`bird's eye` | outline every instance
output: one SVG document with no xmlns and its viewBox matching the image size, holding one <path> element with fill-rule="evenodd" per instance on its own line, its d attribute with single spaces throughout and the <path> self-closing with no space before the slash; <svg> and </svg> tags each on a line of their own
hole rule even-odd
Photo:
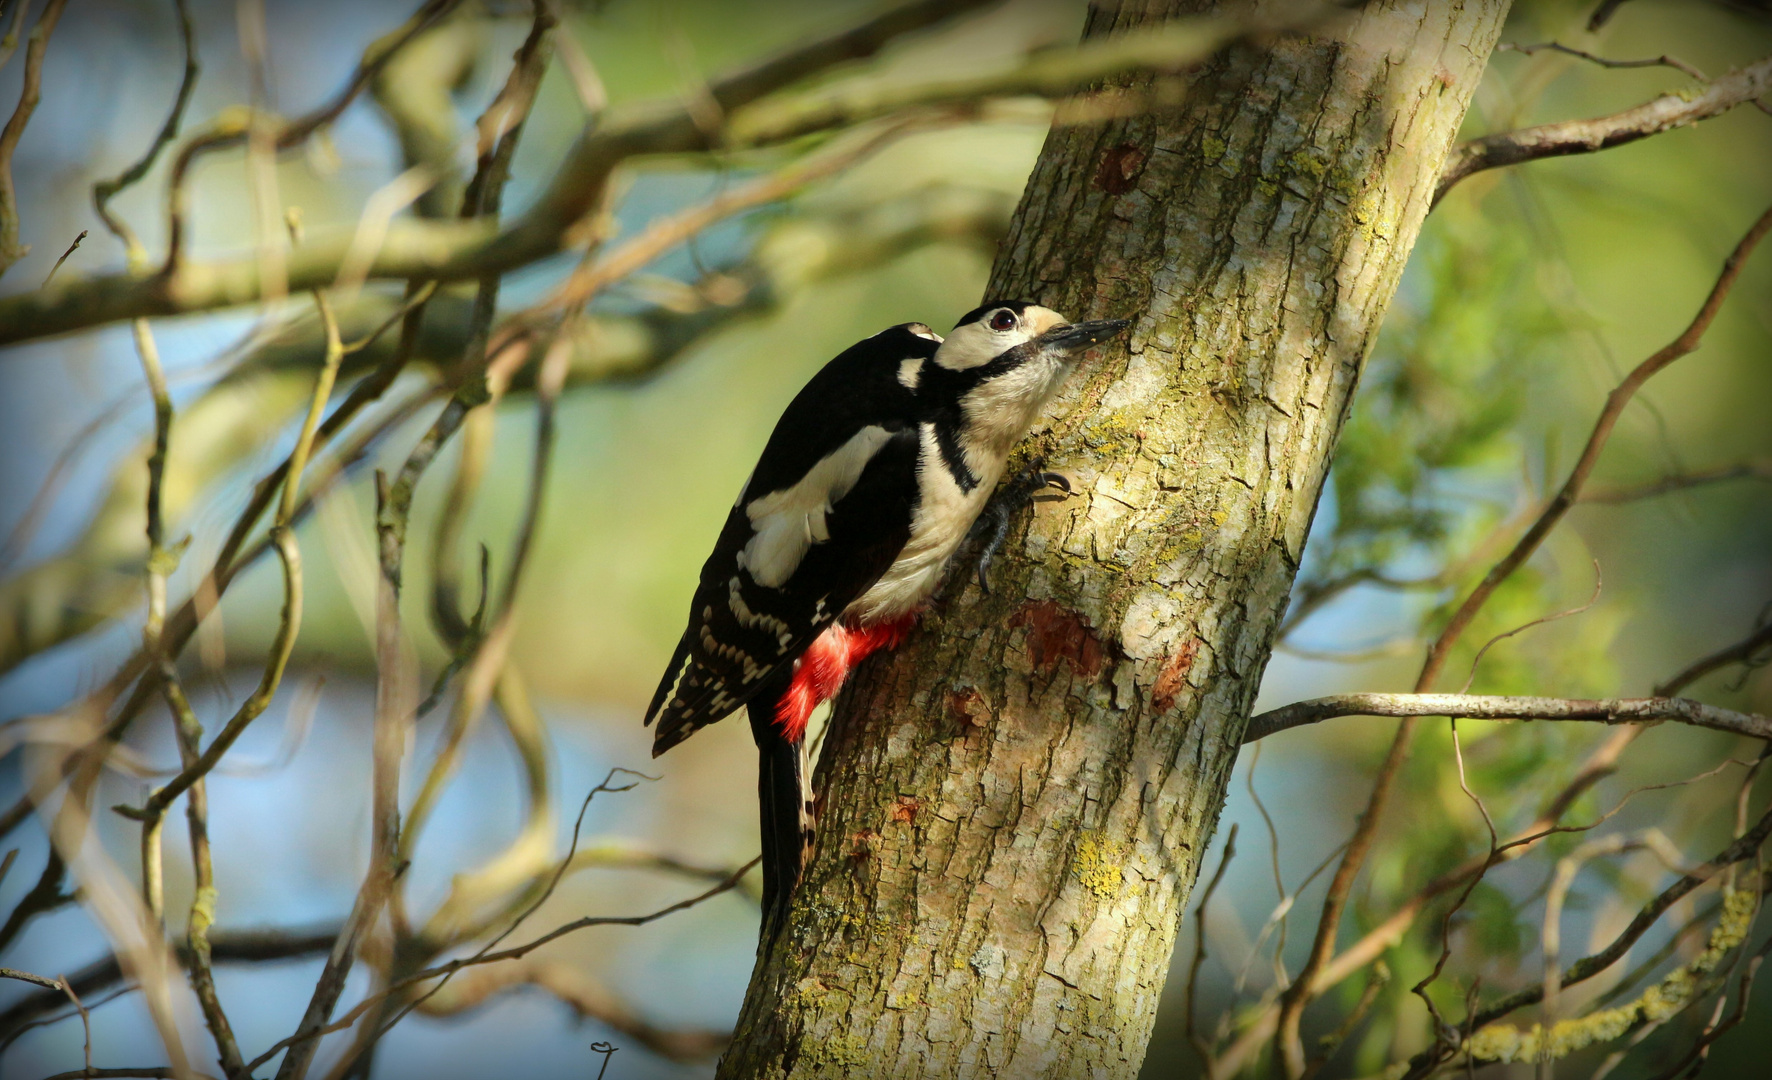
<svg viewBox="0 0 1772 1080">
<path fill-rule="evenodd" d="M 993 331 L 1008 331 L 1015 327 L 1017 320 L 1015 314 L 1007 309 L 1001 309 L 992 314 L 989 325 Z"/>
</svg>

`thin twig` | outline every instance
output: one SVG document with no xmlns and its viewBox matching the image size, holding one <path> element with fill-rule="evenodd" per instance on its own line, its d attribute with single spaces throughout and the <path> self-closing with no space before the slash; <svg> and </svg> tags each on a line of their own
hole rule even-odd
<svg viewBox="0 0 1772 1080">
<path fill-rule="evenodd" d="M 577 930 L 600 925 L 644 925 L 693 906 L 737 887 L 744 876 L 761 861 L 753 859 L 702 893 L 641 916 L 590 916 L 568 923 L 525 945 L 495 953 L 483 949 L 474 955 L 420 971 L 370 996 L 333 1022 L 319 1028 L 299 1031 L 269 1048 L 246 1067 L 252 1071 L 289 1047 L 349 1028 L 362 1016 L 388 997 L 435 978 L 445 978 L 467 967 L 522 957 L 540 946 Z M 538 900 L 515 921 L 506 933 L 518 925 L 540 905 Z M 562 863 L 562 868 L 570 864 L 570 855 Z M 598 785 L 609 791 L 622 790 Z"/>
<path fill-rule="evenodd" d="M 1697 314 L 1674 340 L 1640 363 L 1611 391 L 1582 452 L 1556 496 L 1510 552 L 1494 566 L 1455 612 L 1429 651 L 1416 691 L 1424 691 L 1434 682 L 1458 638 L 1501 583 L 1531 556 L 1579 497 L 1624 409 L 1648 380 L 1675 361 L 1695 351 L 1738 278 L 1743 265 L 1772 226 L 1772 207 L 1759 216 L 1724 262 L 1723 269 Z M 1764 65 L 1772 79 L 1772 59 Z"/>
<path fill-rule="evenodd" d="M 688 107 L 636 107 L 608 117 L 587 130 L 527 212 L 501 231 L 482 223 L 396 222 L 365 271 L 369 278 L 464 280 L 505 273 L 575 245 L 579 226 L 605 202 L 612 172 L 628 159 L 644 155 L 703 153 L 741 143 L 795 138 L 826 126 L 849 125 L 902 109 L 955 106 L 965 94 L 1039 93 L 1062 97 L 1108 74 L 1175 69 L 1200 59 L 1229 35 L 1250 28 L 1217 21 L 1115 38 L 1106 52 L 1081 49 L 1035 58 L 988 81 L 929 82 L 882 92 L 856 87 L 784 97 L 740 118 L 739 110 L 784 87 L 842 63 L 871 56 L 906 33 L 953 18 L 989 0 L 914 0 L 834 35 L 805 42 L 759 64 L 709 83 L 708 94 L 731 120 L 717 141 L 700 128 Z M 142 315 L 192 312 L 257 300 L 264 292 L 253 259 L 237 259 L 173 269 L 173 275 L 117 275 L 88 279 L 0 301 L 0 345 Z M 309 288 L 333 282 L 349 247 L 349 236 L 337 235 L 308 245 L 289 259 L 289 288 Z M 221 131 L 218 137 L 242 138 L 246 119 L 234 117 L 238 131 Z"/>
<path fill-rule="evenodd" d="M 27 982 L 60 991 L 63 985 L 60 981 L 17 969 L 6 967 L 0 967 L 0 979 L 9 979 Z"/>
<path fill-rule="evenodd" d="M 917 128 L 929 126 L 934 120 L 914 117 L 887 124 L 869 136 L 789 166 L 682 211 L 653 221 L 646 230 L 602 259 L 580 267 L 548 297 L 525 314 L 531 317 L 545 311 L 566 311 L 579 309 L 612 283 L 631 276 L 679 244 L 685 242 L 717 222 L 748 209 L 780 200 L 812 183 L 846 169 Z"/>
<path fill-rule="evenodd" d="M 1754 460 L 1690 472 L 1671 474 L 1643 484 L 1608 488 L 1585 492 L 1578 501 L 1583 504 L 1617 505 L 1655 497 L 1668 493 L 1721 482 L 1742 479 L 1772 481 L 1772 460 Z"/>
<path fill-rule="evenodd" d="M 92 1062 L 92 1044 L 90 1014 L 64 975 L 59 978 L 59 985 L 78 1012 L 82 1022 L 84 1063 L 83 1075 L 90 1078 L 94 1073 Z"/>
<path fill-rule="evenodd" d="M 300 484 L 320 426 L 320 417 L 330 396 L 342 354 L 337 323 L 325 298 L 316 292 L 316 302 L 325 329 L 326 351 L 306 418 L 288 460 L 280 500 L 272 522 L 269 538 L 283 565 L 284 600 L 277 631 L 257 689 L 242 704 L 208 748 L 169 783 L 154 793 L 139 810 L 130 808 L 121 812 L 140 821 L 153 821 L 162 815 L 169 804 L 215 766 L 240 734 L 268 707 L 280 684 L 301 625 L 303 601 L 301 558 L 293 527 L 296 514 L 303 501 L 299 499 Z"/>
<path fill-rule="evenodd" d="M 236 1038 L 217 992 L 212 967 L 213 950 L 208 934 L 215 921 L 218 901 L 208 829 L 208 807 L 205 781 L 196 780 L 186 794 L 187 823 L 195 887 L 187 919 L 186 937 L 192 987 L 216 1045 L 223 1073 L 230 1078 L 239 1076 L 243 1062 Z M 182 767 L 191 768 L 200 756 L 202 728 L 185 695 L 175 667 L 164 663 L 161 672 L 163 693 L 173 713 Z"/>
<path fill-rule="evenodd" d="M 117 194 L 138 182 L 150 171 L 163 149 L 176 138 L 200 71 L 197 55 L 194 23 L 186 0 L 174 0 L 179 25 L 184 57 L 184 69 L 175 99 L 167 118 L 153 141 L 140 159 L 118 176 L 95 184 L 93 191 L 94 208 L 106 227 L 124 243 L 128 265 L 139 270 L 146 265 L 146 252 L 137 235 L 122 219 L 110 211 L 108 204 Z"/>
<path fill-rule="evenodd" d="M 1679 900 L 1729 867 L 1755 856 L 1772 832 L 1772 809 L 1768 809 L 1752 830 L 1737 839 L 1711 860 L 1682 876 L 1643 907 L 1628 926 L 1605 948 L 1576 962 L 1561 973 L 1559 987 L 1566 988 L 1588 980 L 1621 960 L 1636 942 Z M 1473 1014 L 1465 1026 L 1475 1032 L 1521 1008 L 1536 1004 L 1544 999 L 1543 983 L 1524 988 Z M 1437 1047 L 1411 1058 L 1408 1080 L 1418 1080 L 1444 1059 L 1445 1048 Z"/>
<path fill-rule="evenodd" d="M 1678 337 L 1638 365 L 1610 392 L 1582 453 L 1564 483 L 1525 534 L 1461 604 L 1430 647 L 1413 689 L 1419 694 L 1432 688 L 1461 635 L 1497 588 L 1536 551 L 1579 496 L 1621 414 L 1643 384 L 1668 365 L 1696 349 L 1739 276 L 1742 266 L 1772 226 L 1772 208 L 1768 208 L 1752 225 L 1725 261 L 1721 273 L 1695 317 Z M 1316 975 L 1333 955 L 1340 919 L 1355 880 L 1368 855 L 1412 740 L 1415 716 L 1444 714 L 1405 713 L 1376 777 L 1365 808 L 1326 895 L 1312 948 L 1300 973 L 1282 996 L 1276 1038 L 1288 1080 L 1300 1078 L 1305 1064 L 1299 1028 L 1302 1011 L 1311 998 Z M 1772 81 L 1771 57 L 1757 67 Z M 1264 732 L 1265 725 L 1250 728 Z"/>
<path fill-rule="evenodd" d="M 36 883 L 18 903 L 0 928 L 0 950 L 4 950 L 31 919 L 39 915 L 73 902 L 74 895 L 62 891 L 66 867 L 59 852 L 52 845 L 46 855 L 45 865 Z"/>
<path fill-rule="evenodd" d="M 1666 696 L 1674 694 L 1684 687 L 1717 670 L 1735 664 L 1755 664 L 1760 653 L 1772 647 L 1772 618 L 1760 625 L 1744 639 L 1701 658 L 1695 661 L 1655 688 L 1656 696 Z"/>
<path fill-rule="evenodd" d="M 1213 1065 L 1215 1057 L 1214 1048 L 1197 1029 L 1197 999 L 1198 977 L 1207 955 L 1206 940 L 1206 917 L 1208 906 L 1234 856 L 1238 827 L 1234 822 L 1227 835 L 1226 844 L 1218 867 L 1203 893 L 1196 911 L 1195 951 L 1190 966 L 1185 991 L 1184 1013 L 1186 1037 L 1200 1059 L 1207 1080 L 1218 1080 Z"/>
<path fill-rule="evenodd" d="M 359 941 L 395 893 L 401 847 L 399 778 L 407 731 L 414 709 L 411 666 L 399 609 L 406 535 L 413 492 L 435 455 L 459 427 L 468 411 L 485 402 L 485 337 L 497 295 L 498 279 L 482 279 L 459 388 L 409 455 L 392 484 L 378 470 L 376 526 L 378 553 L 376 639 L 377 691 L 372 748 L 372 800 L 371 857 L 348 926 L 325 964 L 296 1034 L 322 1030 L 342 990 Z M 476 174 L 464 197 L 464 215 L 496 215 L 510 163 L 548 60 L 554 21 L 544 8 L 538 8 L 530 34 L 516 55 L 510 76 L 492 107 L 515 110 L 504 114 L 497 137 L 483 148 Z M 277 1080 L 301 1080 L 319 1043 L 305 1038 L 282 1060 Z M 360 1042 L 347 1056 L 346 1066 L 372 1043 Z"/>
<path fill-rule="evenodd" d="M 14 154 L 25 129 L 41 98 L 43 59 L 48 43 L 66 4 L 66 0 L 49 0 L 32 29 L 27 44 L 22 86 L 17 106 L 0 134 L 0 276 L 31 250 L 19 243 L 20 219 L 12 167 Z M 21 2 L 20 10 L 15 14 L 15 23 L 22 18 L 28 3 Z"/>
<path fill-rule="evenodd" d="M 0 37 L 0 68 L 4 67 L 16 50 L 19 40 L 25 16 L 30 6 L 29 0 L 19 0 L 13 11 L 13 17 L 4 37 Z M 4 9 L 4 3 L 0 3 L 0 14 Z"/>
<path fill-rule="evenodd" d="M 1526 45 L 1504 42 L 1497 45 L 1496 51 L 1511 51 L 1530 56 L 1542 51 L 1552 51 L 1584 60 L 1606 68 L 1619 69 L 1643 68 L 1660 66 L 1678 70 L 1702 83 L 1710 82 L 1709 78 L 1699 69 L 1677 58 L 1664 54 L 1653 58 L 1629 60 L 1619 60 L 1602 57 L 1593 53 L 1552 41 Z"/>
<path fill-rule="evenodd" d="M 461 0 L 427 0 L 401 26 L 371 44 L 344 87 L 324 105 L 291 121 L 261 115 L 253 108 L 225 113 L 210 129 L 186 141 L 174 160 L 167 195 L 168 251 L 160 276 L 169 277 L 182 266 L 186 241 L 188 209 L 187 180 L 195 161 L 205 154 L 243 144 L 257 132 L 264 141 L 268 152 L 287 150 L 305 143 L 313 134 L 336 120 L 378 73 L 399 51 L 457 6 Z M 286 287 L 315 288 L 327 283 L 319 280 L 286 283 Z"/>
<path fill-rule="evenodd" d="M 256 563 L 272 545 L 269 538 L 247 543 L 259 520 L 283 486 L 289 463 L 288 458 L 258 482 L 206 575 L 200 580 L 192 597 L 167 619 L 162 648 L 175 660 L 195 632 L 202 619 L 242 571 Z M 74 708 L 103 710 L 133 684 L 135 688 L 115 717 L 91 743 L 68 755 L 61 768 L 66 777 L 94 754 L 103 759 L 122 738 L 135 717 L 158 692 L 157 672 L 145 651 L 139 651 L 122 664 L 110 680 Z M 428 388 L 405 398 L 367 430 L 348 441 L 322 476 L 314 477 L 290 524 L 307 517 L 316 499 L 359 462 L 383 435 L 400 425 L 434 396 Z M 318 430 L 315 447 L 325 444 L 365 406 L 378 398 L 410 360 L 423 316 L 422 304 L 406 315 L 400 347 L 380 369 L 360 382 Z M 9 833 L 29 817 L 35 804 L 27 793 L 0 815 L 0 837 Z"/>
<path fill-rule="evenodd" d="M 89 230 L 82 230 L 75 238 L 71 244 L 57 260 L 41 284 L 40 288 L 48 286 L 67 259 L 77 250 L 89 234 Z"/>
<path fill-rule="evenodd" d="M 1477 172 L 1543 158 L 1588 153 L 1618 146 L 1719 115 L 1743 104 L 1753 102 L 1772 89 L 1772 56 L 1718 77 L 1697 94 L 1679 92 L 1664 94 L 1647 103 L 1619 113 L 1592 119 L 1560 122 L 1486 136 L 1459 145 L 1449 155 L 1434 196 L 1436 204 L 1456 184 Z"/>
<path fill-rule="evenodd" d="M 1391 717 L 1445 716 L 1476 719 L 1561 720 L 1594 721 L 1612 724 L 1669 720 L 1755 738 L 1772 739 L 1772 718 L 1725 709 L 1686 698 L 1567 699 L 1547 697 L 1491 695 L 1358 693 L 1332 696 L 1299 702 L 1260 714 L 1249 722 L 1244 742 L 1335 717 L 1361 715 Z"/>
</svg>

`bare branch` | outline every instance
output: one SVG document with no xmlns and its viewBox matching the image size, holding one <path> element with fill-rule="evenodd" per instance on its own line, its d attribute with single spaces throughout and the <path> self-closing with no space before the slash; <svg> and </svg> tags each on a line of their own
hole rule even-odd
<svg viewBox="0 0 1772 1080">
<path fill-rule="evenodd" d="M 45 287 L 50 284 L 56 274 L 72 254 L 77 251 L 89 234 L 89 230 L 82 230 L 75 238 L 70 245 L 58 259 L 45 277 L 41 287 Z"/>
<path fill-rule="evenodd" d="M 1516 546 L 1486 574 L 1483 580 L 1461 604 L 1431 647 L 1415 690 L 1422 692 L 1431 686 L 1460 636 L 1498 586 L 1532 555 L 1578 499 L 1624 410 L 1648 379 L 1697 348 L 1739 276 L 1743 265 L 1772 227 L 1772 207 L 1761 214 L 1726 259 L 1720 275 L 1694 318 L 1674 340 L 1637 365 L 1609 394 L 1583 450 L 1561 488 Z M 1768 78 L 1772 78 L 1772 58 L 1761 65 Z"/>
<path fill-rule="evenodd" d="M 212 930 L 209 935 L 211 963 L 239 963 L 278 961 L 326 952 L 338 935 L 338 926 L 298 930 Z M 0 1013 L 0 1047 L 9 1041 L 29 1024 L 64 1004 L 67 999 L 58 982 L 52 992 L 34 993 L 13 1003 Z M 123 967 L 115 954 L 106 956 L 65 977 L 80 995 L 91 995 L 124 980 Z M 177 954 L 181 962 L 188 965 L 192 959 L 188 945 L 179 949 Z"/>
<path fill-rule="evenodd" d="M 184 70 L 174 103 L 162 128 L 141 158 L 116 178 L 95 184 L 93 191 L 94 208 L 106 227 L 124 243 L 131 269 L 139 269 L 146 264 L 146 253 L 134 231 L 109 209 L 108 202 L 122 191 L 140 181 L 151 169 L 163 149 L 176 137 L 200 72 L 197 58 L 194 23 L 188 7 L 188 0 L 174 0 L 179 22 L 184 56 Z"/>
<path fill-rule="evenodd" d="M 1481 137 L 1459 145 L 1450 153 L 1435 194 L 1436 203 L 1456 184 L 1479 171 L 1550 157 L 1587 153 L 1618 146 L 1719 115 L 1745 103 L 1752 102 L 1772 89 L 1772 56 L 1719 77 L 1700 90 L 1671 92 L 1634 108 L 1604 117 L 1554 123 Z"/>
<path fill-rule="evenodd" d="M 1642 908 L 1628 926 L 1605 948 L 1576 962 L 1562 973 L 1559 985 L 1564 988 L 1586 981 L 1623 959 L 1638 940 L 1679 900 L 1729 867 L 1754 857 L 1772 832 L 1772 809 L 1768 809 L 1751 831 L 1738 838 L 1711 860 L 1681 877 Z M 1475 1013 L 1464 1026 L 1476 1032 L 1517 1010 L 1543 1001 L 1544 984 L 1527 987 Z M 1441 1051 L 1428 1050 L 1412 1059 L 1406 1080 L 1419 1080 L 1443 1059 Z"/>
<path fill-rule="evenodd" d="M 183 262 L 186 229 L 186 179 L 195 160 L 204 154 L 246 143 L 256 133 L 264 139 L 268 149 L 278 151 L 301 145 L 320 129 L 333 123 L 398 52 L 451 11 L 461 0 L 428 0 L 399 27 L 370 45 L 349 81 L 329 102 L 295 120 L 261 116 L 248 109 L 227 111 L 206 131 L 193 137 L 181 148 L 173 164 L 168 193 L 168 251 L 162 276 L 169 277 Z M 315 288 L 327 282 L 321 281 L 300 283 L 290 280 L 289 287 Z"/>
<path fill-rule="evenodd" d="M 1198 977 L 1207 955 L 1206 934 L 1206 916 L 1209 904 L 1234 856 L 1238 827 L 1234 822 L 1229 831 L 1219 865 L 1202 895 L 1195 913 L 1196 923 L 1195 948 L 1185 988 L 1184 1029 L 1187 1038 L 1199 1057 L 1207 1080 L 1218 1080 L 1214 1066 L 1215 1057 L 1211 1043 L 1198 1031 L 1196 1014 Z"/>
<path fill-rule="evenodd" d="M 53 989 L 60 995 L 62 982 L 16 969 L 4 967 L 0 967 L 0 979 L 9 979 L 22 981 Z"/>
<path fill-rule="evenodd" d="M 1768 620 L 1742 640 L 1699 659 L 1665 681 L 1654 690 L 1659 697 L 1669 695 L 1710 673 L 1724 667 L 1739 663 L 1756 663 L 1756 655 L 1772 646 L 1772 620 Z"/>
<path fill-rule="evenodd" d="M 1738 479 L 1772 481 L 1772 460 L 1754 460 L 1685 473 L 1671 474 L 1644 484 L 1607 488 L 1584 493 L 1578 501 L 1583 504 L 1597 504 L 1616 505 L 1654 497 L 1676 491 Z"/>
<path fill-rule="evenodd" d="M 1497 45 L 1496 52 L 1509 51 L 1531 56 L 1543 51 L 1551 51 L 1581 59 L 1605 68 L 1622 69 L 1653 67 L 1668 67 L 1679 71 L 1702 83 L 1710 82 L 1709 77 L 1692 65 L 1666 54 L 1651 58 L 1631 60 L 1620 60 L 1603 57 L 1590 52 L 1553 41 L 1526 45 L 1504 42 Z"/>
<path fill-rule="evenodd" d="M 1736 712 L 1685 698 L 1566 699 L 1545 697 L 1456 694 L 1355 693 L 1312 699 L 1269 711 L 1252 718 L 1245 733 L 1245 744 L 1282 731 L 1342 716 L 1420 717 L 1435 716 L 1475 719 L 1564 720 L 1605 722 L 1609 724 L 1672 721 L 1762 739 L 1772 739 L 1772 719 L 1752 714 Z"/>
<path fill-rule="evenodd" d="M 217 1080 L 208 1073 L 194 1073 L 187 1068 L 183 1071 L 165 1066 L 143 1066 L 137 1069 L 126 1068 L 118 1069 L 75 1069 L 69 1073 L 58 1073 L 52 1076 L 44 1076 L 43 1080 L 103 1080 L 117 1076 L 141 1076 L 146 1080 L 183 1080 L 184 1076 L 197 1076 L 202 1080 Z"/>
<path fill-rule="evenodd" d="M 22 29 L 23 21 L 31 5 L 24 0 L 20 0 L 13 9 L 12 18 L 4 36 L 0 38 L 0 70 L 4 67 L 16 50 Z"/>
<path fill-rule="evenodd" d="M 663 1028 L 646 1021 L 608 987 L 572 964 L 531 959 L 495 968 L 482 968 L 455 980 L 448 994 L 430 998 L 417 1010 L 429 1016 L 454 1016 L 482 1005 L 503 991 L 530 985 L 546 991 L 570 1007 L 579 1018 L 595 1020 L 667 1059 L 686 1062 L 704 1061 L 720 1053 L 730 1042 L 731 1032 L 693 1028 Z"/>
<path fill-rule="evenodd" d="M 624 110 L 587 129 L 538 201 L 502 232 L 485 222 L 445 223 L 399 222 L 392 224 L 365 272 L 369 278 L 452 281 L 502 274 L 572 246 L 579 239 L 577 226 L 602 203 L 612 171 L 631 157 L 705 152 L 735 143 L 724 131 L 706 132 L 690 105 L 655 105 Z M 171 274 L 123 274 L 69 283 L 0 301 L 0 345 L 71 331 L 126 318 L 194 312 L 255 301 L 262 293 L 259 269 L 252 257 L 218 262 L 179 264 Z M 796 81 L 849 60 L 872 55 L 903 34 L 949 19 L 988 0 L 916 0 L 843 32 L 798 46 L 756 66 L 711 83 L 707 93 L 734 124 L 740 109 Z M 773 102 L 744 122 L 743 145 L 777 141 L 876 116 L 883 110 L 952 104 L 961 88 L 953 83 L 928 83 L 870 98 L 810 94 L 804 104 Z M 1112 53 L 1081 52 L 1042 59 L 963 87 L 966 94 L 1042 92 L 1057 95 L 1077 90 L 1107 75 L 1150 70 L 1149 56 L 1129 37 Z M 349 252 L 351 237 L 335 235 L 308 243 L 287 261 L 288 287 L 308 289 L 332 283 Z M 1203 50 L 1224 38 L 1194 34 L 1190 53 L 1164 32 L 1163 71 L 1201 58 Z M 244 138 L 244 122 L 225 132 L 228 139 Z"/>
<path fill-rule="evenodd" d="M 49 0 L 33 27 L 27 43 L 23 83 L 18 104 L 4 128 L 0 130 L 0 275 L 28 253 L 29 247 L 19 245 L 19 219 L 16 189 L 12 171 L 12 159 L 26 127 L 40 100 L 43 59 L 48 43 L 66 4 L 66 0 Z M 14 21 L 21 19 L 28 4 L 22 2 Z"/>
<path fill-rule="evenodd" d="M 1637 365 L 1609 394 L 1581 454 L 1562 486 L 1510 552 L 1496 563 L 1459 606 L 1429 648 L 1413 689 L 1418 694 L 1431 690 L 1459 638 L 1501 583 L 1529 559 L 1577 500 L 1621 415 L 1638 390 L 1655 374 L 1696 349 L 1737 280 L 1745 261 L 1772 227 L 1771 206 L 1750 227 L 1727 258 L 1709 294 L 1689 325 L 1671 342 Z M 1400 723 L 1374 781 L 1373 788 L 1325 897 L 1311 951 L 1297 978 L 1282 995 L 1275 1038 L 1290 1080 L 1297 1080 L 1305 1068 L 1299 1026 L 1303 1011 L 1313 995 L 1316 977 L 1333 956 L 1342 913 L 1359 872 L 1370 850 L 1413 736 L 1415 717 L 1407 715 Z M 1772 77 L 1771 58 L 1764 69 Z"/>
</svg>

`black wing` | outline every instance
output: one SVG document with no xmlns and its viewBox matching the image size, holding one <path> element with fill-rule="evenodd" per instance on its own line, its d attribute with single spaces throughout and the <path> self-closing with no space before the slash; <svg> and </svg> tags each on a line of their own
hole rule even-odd
<svg viewBox="0 0 1772 1080">
<path fill-rule="evenodd" d="M 778 423 L 738 504 L 732 508 L 694 594 L 688 624 L 648 709 L 646 722 L 658 721 L 654 755 L 746 704 L 765 687 L 779 693 L 783 677 L 806 647 L 889 567 L 907 540 L 917 497 L 918 418 L 916 395 L 899 377 L 903 362 L 931 357 L 939 343 L 913 325 L 894 328 L 856 345 L 825 366 L 793 400 Z M 753 510 L 786 496 L 817 495 L 835 478 L 828 509 L 816 509 L 807 527 L 809 541 L 776 550 L 765 566 L 748 566 L 747 546 L 756 557 L 759 528 L 783 525 L 773 518 L 753 520 Z"/>
</svg>

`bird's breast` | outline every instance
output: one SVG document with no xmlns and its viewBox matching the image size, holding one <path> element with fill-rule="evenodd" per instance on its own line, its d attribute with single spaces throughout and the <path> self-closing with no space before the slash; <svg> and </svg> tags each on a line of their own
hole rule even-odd
<svg viewBox="0 0 1772 1080">
<path fill-rule="evenodd" d="M 881 578 L 845 610 L 845 620 L 864 625 L 899 619 L 917 610 L 937 588 L 947 563 L 968 534 L 1001 475 L 1002 461 L 972 461 L 972 470 L 977 482 L 964 489 L 943 457 L 933 423 L 920 424 L 917 470 L 918 500 L 906 545 Z"/>
</svg>

